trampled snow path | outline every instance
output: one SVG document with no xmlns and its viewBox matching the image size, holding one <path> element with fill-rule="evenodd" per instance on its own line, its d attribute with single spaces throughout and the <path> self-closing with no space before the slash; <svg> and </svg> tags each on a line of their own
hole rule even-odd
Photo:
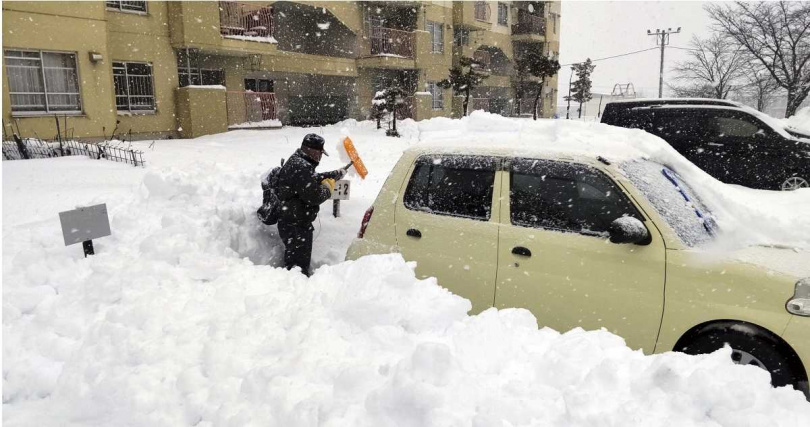
<svg viewBox="0 0 810 427">
<path fill-rule="evenodd" d="M 724 352 L 697 357 L 674 353 L 646 357 L 625 347 L 621 339 L 607 332 L 537 330 L 533 316 L 522 310 L 490 310 L 478 316 L 465 315 L 470 303 L 445 291 L 432 280 L 418 281 L 404 260 L 393 254 L 340 263 L 363 215 L 402 150 L 422 139 L 439 139 L 435 132 L 483 140 L 496 134 L 461 129 L 456 121 L 404 122 L 404 139 L 385 138 L 368 123 L 319 128 L 232 132 L 190 141 L 158 141 L 146 155 L 148 169 L 80 158 L 3 162 L 3 420 L 8 425 L 150 425 L 406 426 L 491 425 L 679 425 L 716 426 L 804 425 L 810 417 L 810 406 L 798 391 L 771 388 L 764 371 L 732 365 Z M 364 182 L 354 182 L 352 200 L 343 204 L 344 217 L 333 219 L 324 205 L 313 261 L 320 267 L 311 279 L 273 267 L 279 249 L 274 227 L 260 226 L 253 213 L 260 196 L 258 175 L 294 150 L 304 133 L 315 130 L 336 143 L 342 132 L 352 135 L 372 175 Z M 96 241 L 97 255 L 84 260 L 79 246 L 63 247 L 56 212 L 99 202 L 108 203 L 114 236 Z M 772 197 L 802 205 L 808 192 Z M 739 192 L 754 197 L 758 192 L 716 186 L 731 198 Z M 499 124 L 499 119 L 478 115 L 478 125 Z M 341 165 L 336 155 L 319 170 Z M 758 239 L 748 235 L 731 241 Z"/>
</svg>

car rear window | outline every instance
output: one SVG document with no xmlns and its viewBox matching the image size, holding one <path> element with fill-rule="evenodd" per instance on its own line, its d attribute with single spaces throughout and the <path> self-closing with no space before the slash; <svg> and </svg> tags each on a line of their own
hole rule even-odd
<svg viewBox="0 0 810 427">
<path fill-rule="evenodd" d="M 491 157 L 471 156 L 438 155 L 420 157 L 417 161 L 404 196 L 404 204 L 409 209 L 440 215 L 453 216 L 487 221 L 491 215 L 493 189 L 497 160 Z"/>
</svg>

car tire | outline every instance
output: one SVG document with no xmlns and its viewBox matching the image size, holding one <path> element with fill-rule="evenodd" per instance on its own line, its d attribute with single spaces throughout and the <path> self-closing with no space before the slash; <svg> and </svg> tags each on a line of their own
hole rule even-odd
<svg viewBox="0 0 810 427">
<path fill-rule="evenodd" d="M 807 177 L 803 177 L 798 175 L 794 175 L 787 178 L 780 184 L 780 190 L 785 191 L 792 191 L 801 188 L 810 188 L 810 181 Z"/>
<path fill-rule="evenodd" d="M 691 355 L 711 353 L 722 348 L 727 342 L 732 350 L 732 359 L 734 363 L 758 366 L 768 371 L 771 375 L 771 382 L 774 387 L 793 385 L 797 390 L 801 390 L 806 393 L 807 382 L 796 368 L 795 354 L 787 354 L 782 346 L 770 339 L 746 333 L 734 331 L 733 326 L 719 330 L 713 330 L 698 335 L 678 350 Z"/>
</svg>

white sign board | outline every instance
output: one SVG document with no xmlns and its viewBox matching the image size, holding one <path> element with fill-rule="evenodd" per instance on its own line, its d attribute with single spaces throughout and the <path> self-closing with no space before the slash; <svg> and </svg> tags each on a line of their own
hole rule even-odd
<svg viewBox="0 0 810 427">
<path fill-rule="evenodd" d="M 349 200 L 350 196 L 350 180 L 339 180 L 335 182 L 335 187 L 332 193 L 331 200 Z"/>
<path fill-rule="evenodd" d="M 64 240 L 66 246 L 102 237 L 111 235 L 111 233 L 106 204 L 101 204 L 59 213 Z"/>
</svg>

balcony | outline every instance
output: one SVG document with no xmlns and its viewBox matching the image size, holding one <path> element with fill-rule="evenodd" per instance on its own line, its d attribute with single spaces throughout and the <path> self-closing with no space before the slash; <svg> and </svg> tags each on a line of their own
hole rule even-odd
<svg viewBox="0 0 810 427">
<path fill-rule="evenodd" d="M 473 57 L 474 60 L 480 62 L 481 64 L 480 66 L 476 66 L 476 64 L 473 64 L 478 71 L 486 72 L 490 72 L 492 63 L 492 53 L 482 50 L 478 50 L 474 52 Z"/>
<path fill-rule="evenodd" d="M 534 41 L 544 41 L 546 28 L 545 21 L 541 16 L 532 15 L 522 10 L 518 14 L 517 23 L 512 25 L 512 31 L 513 39 L 517 40 Z"/>
<path fill-rule="evenodd" d="M 228 124 L 228 129 L 263 128 L 280 127 L 281 123 L 277 119 L 277 112 L 275 94 L 271 93 L 244 91 L 228 91 L 226 101 Z"/>
<path fill-rule="evenodd" d="M 370 54 L 373 56 L 394 56 L 406 58 L 413 58 L 414 54 L 415 36 L 413 32 L 381 27 L 372 27 L 370 37 Z"/>
<path fill-rule="evenodd" d="M 227 1 L 219 1 L 220 34 L 228 38 L 232 38 L 261 41 L 274 41 L 273 7 L 252 3 L 243 3 Z"/>
</svg>

